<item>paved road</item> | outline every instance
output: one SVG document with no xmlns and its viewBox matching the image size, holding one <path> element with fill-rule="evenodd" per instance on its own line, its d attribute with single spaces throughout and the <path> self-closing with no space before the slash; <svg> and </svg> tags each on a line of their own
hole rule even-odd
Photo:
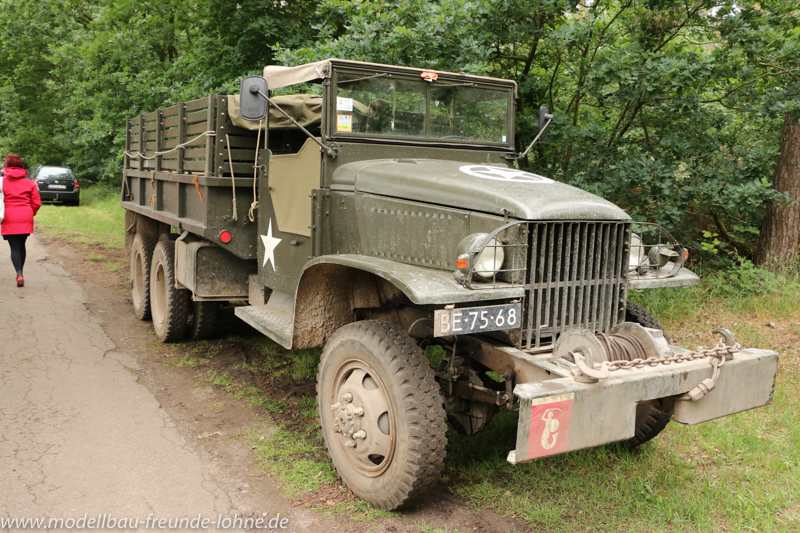
<svg viewBox="0 0 800 533">
<path fill-rule="evenodd" d="M 77 518 L 107 514 L 116 519 L 140 519 L 138 530 L 144 530 L 146 517 L 160 518 L 207 517 L 215 521 L 220 514 L 232 516 L 237 512 L 228 495 L 213 480 L 197 455 L 187 447 L 170 419 L 147 388 L 137 383 L 134 358 L 114 350 L 114 345 L 87 309 L 85 293 L 63 268 L 46 258 L 46 251 L 33 237 L 29 241 L 26 271 L 27 287 L 16 289 L 6 243 L 0 241 L 0 518 Z"/>
</svg>

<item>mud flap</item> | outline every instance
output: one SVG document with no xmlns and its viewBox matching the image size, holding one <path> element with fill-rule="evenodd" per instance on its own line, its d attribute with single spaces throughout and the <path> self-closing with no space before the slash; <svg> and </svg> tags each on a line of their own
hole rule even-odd
<svg viewBox="0 0 800 533">
<path fill-rule="evenodd" d="M 513 391 L 521 401 L 517 434 L 516 449 L 509 453 L 508 462 L 515 464 L 557 454 L 628 439 L 634 435 L 636 404 L 642 401 L 682 395 L 713 374 L 708 359 L 612 372 L 611 376 L 596 383 L 579 383 L 570 378 L 565 378 L 517 385 Z M 680 423 L 691 425 L 766 405 L 772 402 L 779 355 L 773 351 L 757 349 L 742 349 L 724 364 L 715 389 L 698 401 L 677 401 L 673 419 Z"/>
</svg>

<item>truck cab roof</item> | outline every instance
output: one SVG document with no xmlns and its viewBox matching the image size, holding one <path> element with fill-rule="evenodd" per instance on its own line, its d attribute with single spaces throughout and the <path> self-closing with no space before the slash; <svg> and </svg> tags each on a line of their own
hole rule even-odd
<svg viewBox="0 0 800 533">
<path fill-rule="evenodd" d="M 516 83 L 510 80 L 448 72 L 336 59 L 327 59 L 322 61 L 293 67 L 267 66 L 263 73 L 270 91 L 303 83 L 320 83 L 324 85 L 323 94 L 321 136 L 339 142 L 369 142 L 437 145 L 512 151 L 514 146 L 514 95 Z"/>
<path fill-rule="evenodd" d="M 264 77 L 267 81 L 270 90 L 302 83 L 319 82 L 332 76 L 334 71 L 339 68 L 365 70 L 374 70 L 419 76 L 426 72 L 436 74 L 436 78 L 455 79 L 484 84 L 493 84 L 507 87 L 516 90 L 516 82 L 512 80 L 450 72 L 365 62 L 329 58 L 318 62 L 289 67 L 285 66 L 271 65 L 264 67 Z"/>
</svg>

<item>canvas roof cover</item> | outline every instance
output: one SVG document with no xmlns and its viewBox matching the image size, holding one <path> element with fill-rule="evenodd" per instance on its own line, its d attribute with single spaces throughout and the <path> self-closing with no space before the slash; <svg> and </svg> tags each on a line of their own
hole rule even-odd
<svg viewBox="0 0 800 533">
<path fill-rule="evenodd" d="M 412 68 L 364 62 L 342 60 L 332 58 L 321 61 L 293 67 L 271 65 L 264 68 L 264 77 L 268 83 L 268 89 L 272 90 L 296 84 L 318 81 L 331 76 L 333 66 L 373 67 L 379 70 L 391 69 L 416 74 L 424 72 L 435 72 L 443 75 L 466 78 L 478 81 L 482 80 L 516 87 L 516 83 L 511 80 L 423 69 Z"/>
</svg>

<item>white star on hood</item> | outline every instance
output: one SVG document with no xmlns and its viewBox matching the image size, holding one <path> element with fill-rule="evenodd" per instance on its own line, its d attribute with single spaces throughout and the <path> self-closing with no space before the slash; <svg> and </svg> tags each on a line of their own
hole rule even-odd
<svg viewBox="0 0 800 533">
<path fill-rule="evenodd" d="M 275 265 L 274 251 L 277 246 L 282 240 L 272 236 L 272 229 L 271 218 L 270 220 L 267 235 L 261 235 L 261 238 L 264 245 L 264 256 L 263 267 L 266 267 L 267 262 L 270 262 L 274 272 L 276 270 Z"/>
</svg>

